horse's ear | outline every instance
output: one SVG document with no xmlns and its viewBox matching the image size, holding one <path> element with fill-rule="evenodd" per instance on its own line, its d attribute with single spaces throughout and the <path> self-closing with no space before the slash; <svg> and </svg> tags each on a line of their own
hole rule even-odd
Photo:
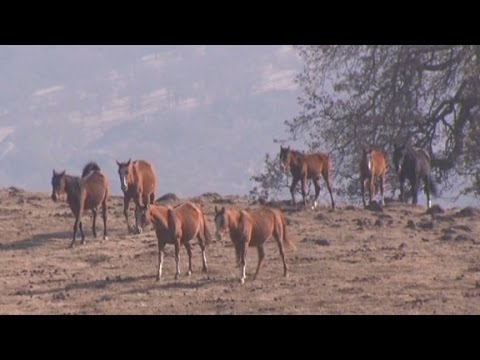
<svg viewBox="0 0 480 360">
<path fill-rule="evenodd" d="M 290 150 L 290 146 L 288 146 L 287 148 L 288 152 Z"/>
<path fill-rule="evenodd" d="M 127 161 L 126 165 L 129 166 L 131 162 L 131 158 L 129 158 L 128 163 Z"/>
<path fill-rule="evenodd" d="M 216 204 L 214 210 L 216 215 L 217 213 L 218 215 L 218 210 Z"/>
<path fill-rule="evenodd" d="M 115 160 L 118 166 L 119 166 L 122 164 L 117 160 Z"/>
<path fill-rule="evenodd" d="M 53 170 L 53 176 L 55 176 L 57 174 L 54 168 Z"/>
<path fill-rule="evenodd" d="M 64 176 L 66 172 L 66 170 L 64 170 L 58 175 L 63 176 Z"/>
<path fill-rule="evenodd" d="M 225 207 L 222 207 L 221 212 L 221 213 L 225 213 Z"/>
</svg>

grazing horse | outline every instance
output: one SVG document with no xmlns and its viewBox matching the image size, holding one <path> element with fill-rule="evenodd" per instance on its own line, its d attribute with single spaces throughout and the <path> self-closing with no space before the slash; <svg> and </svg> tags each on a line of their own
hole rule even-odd
<svg viewBox="0 0 480 360">
<path fill-rule="evenodd" d="M 188 275 L 192 274 L 192 249 L 190 241 L 197 237 L 202 252 L 203 272 L 207 272 L 207 263 L 205 250 L 207 245 L 211 242 L 211 235 L 206 224 L 203 211 L 193 203 L 185 202 L 173 208 L 159 205 L 153 205 L 147 204 L 141 207 L 137 207 L 135 212 L 137 223 L 142 228 L 153 223 L 155 228 L 159 251 L 157 281 L 161 279 L 164 254 L 164 249 L 167 243 L 175 245 L 175 253 L 176 269 L 175 280 L 180 276 L 179 254 L 180 247 L 182 243 L 187 250 L 189 261 L 189 268 Z"/>
<path fill-rule="evenodd" d="M 148 203 L 153 204 L 155 199 L 156 179 L 153 167 L 151 164 L 143 160 L 137 160 L 132 162 L 130 158 L 127 162 L 122 162 L 116 161 L 118 168 L 118 172 L 120 179 L 121 189 L 124 194 L 124 212 L 123 210 L 127 225 L 127 231 L 138 232 L 138 225 L 135 223 L 135 229 L 132 229 L 129 224 L 128 217 L 128 209 L 131 198 L 137 207 L 142 207 Z"/>
<path fill-rule="evenodd" d="M 387 169 L 385 157 L 383 153 L 380 149 L 373 147 L 367 148 L 369 149 L 363 148 L 360 164 L 360 176 L 362 200 L 365 208 L 366 206 L 365 198 L 364 196 L 366 187 L 368 186 L 369 192 L 369 204 L 371 203 L 376 194 L 375 182 L 378 178 L 380 181 L 381 204 L 385 206 L 384 195 L 384 189 L 386 173 Z"/>
<path fill-rule="evenodd" d="M 315 189 L 315 195 L 313 208 L 316 208 L 317 204 L 317 200 L 320 192 L 319 180 L 321 175 L 324 179 L 328 190 L 330 194 L 332 209 L 335 209 L 335 204 L 333 199 L 330 176 L 331 170 L 331 165 L 329 156 L 327 154 L 315 153 L 306 155 L 294 150 L 290 150 L 290 147 L 284 148 L 281 145 L 280 154 L 280 162 L 282 169 L 286 172 L 289 166 L 293 178 L 290 190 L 292 198 L 292 204 L 295 204 L 294 190 L 300 180 L 304 206 L 306 207 L 306 185 L 307 179 L 311 179 L 313 181 Z"/>
<path fill-rule="evenodd" d="M 423 180 L 425 187 L 425 191 L 427 198 L 427 208 L 431 207 L 430 191 L 434 195 L 436 195 L 436 188 L 431 176 L 430 156 L 425 150 L 412 147 L 410 143 L 407 143 L 402 145 L 395 144 L 394 147 L 393 160 L 396 171 L 399 177 L 400 185 L 400 198 L 402 202 L 405 202 L 404 183 L 407 178 L 411 185 L 413 197 L 412 204 L 416 205 L 418 202 L 418 191 Z"/>
<path fill-rule="evenodd" d="M 79 226 L 82 239 L 80 243 L 85 244 L 85 238 L 81 219 L 84 211 L 91 209 L 93 214 L 92 232 L 96 239 L 96 224 L 97 208 L 101 203 L 104 228 L 104 239 L 107 240 L 107 202 L 109 190 L 108 185 L 108 181 L 105 175 L 101 173 L 99 166 L 95 163 L 91 162 L 84 167 L 81 178 L 79 177 L 67 175 L 65 171 L 58 173 L 54 170 L 51 182 L 52 186 L 52 193 L 51 197 L 53 201 L 57 201 L 59 195 L 67 193 L 67 202 L 75 218 L 72 242 L 70 246 L 73 247 L 75 243 L 77 230 Z"/>
<path fill-rule="evenodd" d="M 242 266 L 241 284 L 245 283 L 246 273 L 246 266 L 247 250 L 249 246 L 256 246 L 258 253 L 258 265 L 253 280 L 255 280 L 259 272 L 263 260 L 265 256 L 264 245 L 266 241 L 273 237 L 277 242 L 282 260 L 284 269 L 284 276 L 288 277 L 288 271 L 284 253 L 284 247 L 296 249 L 294 245 L 287 236 L 285 219 L 280 210 L 265 207 L 250 211 L 241 211 L 234 209 L 226 210 L 223 206 L 220 212 L 215 206 L 215 216 L 216 236 L 218 240 L 222 239 L 224 235 L 228 230 L 235 248 L 237 264 Z"/>
</svg>

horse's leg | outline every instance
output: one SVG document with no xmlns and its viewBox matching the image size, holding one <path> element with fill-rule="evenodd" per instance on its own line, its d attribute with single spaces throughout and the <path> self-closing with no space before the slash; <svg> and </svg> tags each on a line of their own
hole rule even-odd
<svg viewBox="0 0 480 360">
<path fill-rule="evenodd" d="M 102 203 L 102 215 L 104 227 L 104 235 L 103 239 L 106 240 L 108 240 L 107 223 L 107 198 L 106 196 L 104 200 Z"/>
<path fill-rule="evenodd" d="M 130 234 L 132 232 L 132 228 L 130 226 L 128 218 L 128 211 L 129 205 L 131 198 L 131 196 L 126 193 L 125 192 L 124 199 L 124 208 L 123 212 L 124 214 L 127 226 L 127 230 Z"/>
<path fill-rule="evenodd" d="M 313 208 L 314 210 L 317 206 L 317 201 L 319 196 L 320 190 L 319 178 L 315 178 L 317 179 L 313 179 L 313 182 L 315 190 L 315 196 L 314 201 Z"/>
<path fill-rule="evenodd" d="M 294 198 L 295 189 L 300 179 L 298 178 L 293 177 L 291 187 L 290 185 L 290 189 L 292 200 L 292 205 L 295 205 L 295 196 Z"/>
<path fill-rule="evenodd" d="M 404 179 L 400 177 L 399 179 L 400 185 L 400 199 L 402 203 L 405 203 L 405 196 L 404 185 L 405 179 Z"/>
<path fill-rule="evenodd" d="M 75 220 L 73 228 L 73 238 L 70 247 L 74 248 L 76 238 L 76 234 L 78 226 L 79 218 L 77 214 L 75 217 Z"/>
<path fill-rule="evenodd" d="M 208 268 L 207 268 L 206 249 L 206 239 L 204 235 L 204 230 L 200 231 L 197 237 L 199 241 L 200 249 L 201 247 L 202 257 L 202 270 L 203 272 L 207 272 Z M 206 225 L 207 224 L 202 225 L 205 227 Z"/>
<path fill-rule="evenodd" d="M 431 206 L 430 191 L 430 183 L 429 178 L 430 178 L 427 174 L 424 178 L 425 187 L 425 191 L 427 199 L 427 208 L 428 210 Z"/>
<path fill-rule="evenodd" d="M 258 255 L 258 262 L 256 271 L 253 277 L 253 280 L 255 280 L 258 274 L 263 260 L 265 256 L 264 245 L 265 244 L 259 244 L 261 245 L 257 245 Z"/>
<path fill-rule="evenodd" d="M 176 239 L 175 240 L 175 254 L 176 270 L 175 279 L 176 281 L 179 277 L 180 273 L 180 266 L 179 262 L 180 260 L 179 256 L 180 248 L 180 239 L 178 238 Z"/>
<path fill-rule="evenodd" d="M 93 216 L 92 227 L 92 233 L 94 238 L 98 237 L 97 236 L 96 231 L 96 223 L 97 213 L 97 209 L 98 208 L 94 207 L 92 209 Z"/>
<path fill-rule="evenodd" d="M 234 241 L 234 244 L 236 256 L 236 267 L 240 267 L 241 263 L 241 249 L 240 242 L 238 241 Z"/>
<path fill-rule="evenodd" d="M 189 264 L 189 269 L 187 273 L 188 277 L 189 276 L 191 275 L 193 271 L 192 266 L 192 250 L 191 245 L 187 240 L 184 245 L 187 251 Z"/>
<path fill-rule="evenodd" d="M 241 239 L 240 241 L 239 248 L 241 256 L 242 273 L 240 281 L 242 285 L 243 284 L 244 284 L 246 276 L 246 263 L 248 247 L 248 243 L 246 239 Z"/>
<path fill-rule="evenodd" d="M 162 269 L 164 257 L 164 251 L 166 244 L 166 242 L 159 240 L 158 241 L 158 248 L 159 252 L 158 259 L 158 269 L 156 281 L 159 281 L 161 277 L 162 273 Z"/>
<path fill-rule="evenodd" d="M 373 174 L 370 176 L 369 183 L 369 205 L 371 204 L 373 199 L 374 199 L 376 194 L 374 193 L 376 192 L 375 185 L 375 177 Z"/>
<path fill-rule="evenodd" d="M 85 238 L 83 230 L 83 224 L 80 218 L 79 223 L 79 227 L 82 239 L 81 242 L 81 244 L 85 244 Z"/>
<path fill-rule="evenodd" d="M 366 208 L 365 195 L 365 185 L 366 179 L 362 178 L 361 179 L 361 195 L 364 208 Z"/>
<path fill-rule="evenodd" d="M 302 177 L 300 181 L 301 181 L 301 189 L 303 201 L 304 207 L 305 209 L 307 205 L 306 204 L 306 176 L 304 177 Z"/>
<path fill-rule="evenodd" d="M 335 209 L 335 203 L 333 197 L 332 189 L 330 181 L 329 174 L 326 172 L 324 172 L 323 176 L 326 183 L 327 188 L 329 192 L 331 200 L 332 209 Z"/>
<path fill-rule="evenodd" d="M 418 201 L 418 192 L 420 181 L 421 180 L 417 177 L 414 177 L 411 182 L 412 194 L 413 198 L 412 201 L 412 205 L 417 205 Z"/>
<path fill-rule="evenodd" d="M 385 178 L 385 174 L 383 174 L 380 178 L 380 186 L 381 198 L 381 202 L 382 206 L 385 206 L 384 193 Z"/>
</svg>

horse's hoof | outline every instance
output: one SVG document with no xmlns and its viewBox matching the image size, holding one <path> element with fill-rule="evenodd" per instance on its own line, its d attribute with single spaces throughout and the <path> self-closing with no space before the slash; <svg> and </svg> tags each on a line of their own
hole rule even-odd
<svg viewBox="0 0 480 360">
<path fill-rule="evenodd" d="M 156 278 L 157 283 L 159 280 L 160 282 L 160 277 L 158 275 Z"/>
<path fill-rule="evenodd" d="M 244 284 L 245 283 L 245 279 L 243 278 L 241 278 L 240 281 L 241 284 Z"/>
<path fill-rule="evenodd" d="M 103 239 L 104 240 L 108 240 L 109 239 L 108 236 L 104 236 Z"/>
<path fill-rule="evenodd" d="M 208 270 L 207 266 L 206 268 L 205 266 L 202 270 L 202 272 L 207 272 Z"/>
<path fill-rule="evenodd" d="M 189 270 L 187 273 L 187 276 L 191 276 L 192 272 L 192 271 Z"/>
</svg>

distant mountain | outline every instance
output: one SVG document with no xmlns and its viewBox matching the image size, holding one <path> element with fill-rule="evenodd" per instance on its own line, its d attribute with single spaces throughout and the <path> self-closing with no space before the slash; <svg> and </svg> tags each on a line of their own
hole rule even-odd
<svg viewBox="0 0 480 360">
<path fill-rule="evenodd" d="M 210 191 L 232 194 L 245 194 L 252 186 L 249 180 L 252 173 L 262 170 L 264 153 L 278 151 L 271 139 L 284 135 L 284 121 L 298 114 L 298 91 L 293 80 L 302 65 L 294 50 L 288 46 L 1 46 L 0 51 L 0 183 L 0 188 L 12 185 L 32 190 L 49 191 L 52 168 L 77 175 L 88 160 L 96 160 L 110 178 L 113 194 L 121 194 L 115 161 L 141 158 L 153 162 L 158 175 L 158 194 L 174 192 L 181 196 L 191 196 Z"/>
</svg>

